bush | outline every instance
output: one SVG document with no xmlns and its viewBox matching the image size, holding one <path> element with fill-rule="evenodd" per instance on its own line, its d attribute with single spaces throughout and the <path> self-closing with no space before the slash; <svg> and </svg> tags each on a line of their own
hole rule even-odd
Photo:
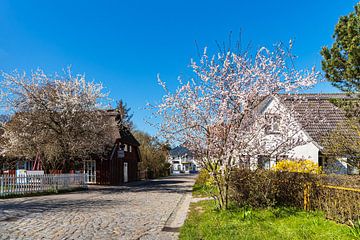
<svg viewBox="0 0 360 240">
<path fill-rule="evenodd" d="M 352 191 L 342 187 L 336 188 L 320 187 L 318 190 L 318 194 L 313 198 L 311 200 L 312 204 L 311 209 L 317 209 L 322 210 L 325 214 L 326 217 L 335 221 L 342 223 L 351 224 L 351 222 L 360 220 L 360 192 Z"/>
<path fill-rule="evenodd" d="M 330 174 L 328 175 L 324 175 L 322 176 L 323 184 L 335 186 L 339 186 L 346 187 L 356 188 L 360 189 L 360 176 L 358 175 L 344 175 L 334 174 Z"/>
<path fill-rule="evenodd" d="M 303 173 L 319 174 L 322 172 L 322 168 L 317 165 L 317 164 L 310 160 L 284 160 L 277 162 L 275 166 L 274 165 L 273 170 L 278 171 L 296 172 Z"/>
<path fill-rule="evenodd" d="M 333 176 L 304 173 L 280 171 L 276 171 L 258 170 L 254 171 L 243 169 L 238 169 L 232 173 L 231 190 L 231 199 L 237 204 L 241 206 L 249 206 L 257 208 L 263 208 L 277 206 L 286 206 L 304 208 L 304 200 L 307 201 L 307 209 L 312 210 L 320 210 L 324 212 L 327 218 L 343 223 L 349 224 L 360 219 L 360 194 L 359 190 L 354 190 L 341 186 L 336 186 L 336 183 L 342 183 L 346 180 L 355 184 L 358 178 L 349 178 L 342 176 Z"/>
<path fill-rule="evenodd" d="M 277 205 L 299 207 L 303 207 L 304 203 L 304 185 L 310 186 L 315 186 L 318 182 L 318 176 L 313 174 L 308 174 L 304 173 L 302 174 L 291 172 L 279 172 L 263 170 L 259 169 L 255 171 L 244 169 L 237 169 L 232 176 L 231 186 L 232 192 L 231 197 L 239 206 L 250 206 L 259 208 L 271 207 Z M 313 190 L 317 189 L 314 187 Z"/>
<path fill-rule="evenodd" d="M 235 201 L 238 205 L 243 206 L 249 206 L 259 208 L 261 208 L 275 205 L 275 200 L 276 188 L 274 188 L 275 184 L 274 173 L 269 171 L 259 170 L 253 172 L 248 170 L 242 169 L 238 169 L 233 173 L 231 183 L 231 199 Z"/>
<path fill-rule="evenodd" d="M 201 169 L 197 177 L 195 184 L 201 185 L 205 185 L 210 178 L 210 176 L 209 172 L 204 169 Z"/>
<path fill-rule="evenodd" d="M 204 169 L 201 169 L 195 182 L 195 184 L 193 187 L 193 195 L 199 197 L 207 197 L 216 195 L 218 191 L 217 190 L 214 184 L 214 180 L 210 173 Z"/>
</svg>

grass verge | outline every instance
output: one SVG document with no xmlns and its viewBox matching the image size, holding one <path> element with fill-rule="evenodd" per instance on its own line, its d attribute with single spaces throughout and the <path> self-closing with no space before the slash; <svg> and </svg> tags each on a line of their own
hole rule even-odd
<svg viewBox="0 0 360 240">
<path fill-rule="evenodd" d="M 184 225 L 180 231 L 180 240 L 191 239 L 230 239 L 243 239 L 249 240 L 262 239 L 260 240 L 269 239 L 293 240 L 300 239 L 313 240 L 334 239 L 344 240 L 351 239 L 359 239 L 351 231 L 350 227 L 333 222 L 325 219 L 322 213 L 318 212 L 306 212 L 293 208 L 281 208 L 257 210 L 242 208 L 234 208 L 227 211 L 217 211 L 213 201 L 203 201 L 196 203 L 192 203 L 190 207 L 190 213 Z"/>
<path fill-rule="evenodd" d="M 193 197 L 197 198 L 206 197 L 210 197 L 212 192 L 213 194 L 216 190 L 215 187 L 209 186 L 202 184 L 195 183 L 193 187 L 193 189 L 192 193 Z"/>
</svg>

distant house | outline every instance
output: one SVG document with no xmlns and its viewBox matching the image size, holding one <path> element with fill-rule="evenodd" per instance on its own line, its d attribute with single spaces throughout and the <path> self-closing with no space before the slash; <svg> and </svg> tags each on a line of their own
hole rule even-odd
<svg viewBox="0 0 360 240">
<path fill-rule="evenodd" d="M 186 148 L 182 146 L 178 146 L 170 150 L 169 158 L 168 160 L 171 166 L 170 170 L 171 174 L 190 173 L 195 173 L 199 170 L 199 166 L 194 157 L 192 153 Z"/>
<path fill-rule="evenodd" d="M 320 166 L 324 167 L 325 171 L 343 174 L 350 173 L 358 173 L 358 170 L 349 166 L 346 162 L 346 156 L 331 156 L 337 160 L 330 162 L 329 157 L 324 155 L 324 141 L 329 133 L 335 129 L 342 122 L 346 119 L 345 112 L 331 103 L 330 99 L 347 99 L 352 97 L 344 94 L 302 94 L 301 98 L 306 100 L 294 104 L 295 98 L 290 95 L 280 95 L 266 98 L 260 107 L 260 113 L 265 114 L 271 113 L 273 109 L 285 108 L 289 109 L 293 107 L 296 113 L 295 122 L 301 129 L 298 135 L 303 136 L 305 144 L 295 147 L 289 151 L 280 154 L 276 156 L 258 155 L 251 158 L 251 168 L 263 168 L 268 169 L 275 165 L 277 160 L 286 159 L 309 159 L 316 163 Z M 277 138 L 281 131 L 277 131 L 281 116 L 272 116 L 269 120 L 270 124 L 269 128 L 265 129 L 266 135 L 264 138 L 269 144 Z M 312 114 L 308 114 L 309 110 L 313 110 Z"/>
</svg>

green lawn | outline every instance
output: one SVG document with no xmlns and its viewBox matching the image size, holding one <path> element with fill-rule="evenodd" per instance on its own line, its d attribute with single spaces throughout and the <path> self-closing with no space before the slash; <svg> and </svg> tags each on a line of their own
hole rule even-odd
<svg viewBox="0 0 360 240">
<path fill-rule="evenodd" d="M 257 239 L 266 240 L 271 239 L 290 240 L 301 239 L 311 240 L 313 239 L 324 240 L 337 239 L 341 240 L 352 239 L 358 239 L 351 232 L 350 228 L 325 219 L 321 213 L 306 212 L 291 208 L 282 208 L 263 210 L 248 210 L 237 208 L 227 211 L 217 211 L 213 201 L 202 201 L 191 205 L 189 216 L 180 232 L 180 239 L 218 239 L 225 240 L 244 239 L 248 240 Z"/>
</svg>

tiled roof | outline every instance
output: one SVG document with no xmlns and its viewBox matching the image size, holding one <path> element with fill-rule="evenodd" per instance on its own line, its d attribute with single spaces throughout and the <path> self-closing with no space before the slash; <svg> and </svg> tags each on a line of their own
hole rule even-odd
<svg viewBox="0 0 360 240">
<path fill-rule="evenodd" d="M 311 93 L 307 94 L 300 94 L 300 96 L 305 98 L 309 100 L 319 99 L 322 100 L 339 99 L 354 99 L 359 97 L 354 94 L 338 93 Z M 292 95 L 288 95 L 289 97 L 294 96 Z"/>
<path fill-rule="evenodd" d="M 192 155 L 190 151 L 186 148 L 182 146 L 178 146 L 170 150 L 170 156 L 174 157 L 183 156 L 187 155 L 187 156 L 191 157 Z"/>
<path fill-rule="evenodd" d="M 342 122 L 346 119 L 345 112 L 334 105 L 329 100 L 333 98 L 345 98 L 350 96 L 343 94 L 301 94 L 299 97 L 302 99 L 297 101 L 295 96 L 282 95 L 282 99 L 285 104 L 290 108 L 294 108 L 295 112 L 297 113 L 296 117 L 302 127 L 309 135 L 314 141 L 321 145 L 324 138 Z"/>
</svg>

